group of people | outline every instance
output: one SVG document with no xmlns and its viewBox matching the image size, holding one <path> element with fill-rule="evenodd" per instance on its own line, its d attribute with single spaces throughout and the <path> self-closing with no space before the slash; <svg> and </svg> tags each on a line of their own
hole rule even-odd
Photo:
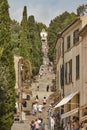
<svg viewBox="0 0 87 130">
<path fill-rule="evenodd" d="M 34 110 L 32 110 L 34 115 L 38 112 L 37 111 L 41 113 L 42 111 L 43 105 L 41 104 L 37 104 L 37 102 L 33 103 L 32 109 Z"/>
<path fill-rule="evenodd" d="M 52 66 L 49 62 L 49 64 L 42 65 L 39 72 L 39 78 L 41 78 L 49 72 L 50 73 L 52 73 L 53 69 L 52 70 Z"/>
<path fill-rule="evenodd" d="M 34 120 L 31 121 L 30 126 L 31 130 L 45 130 L 45 124 L 42 118 L 39 118 L 34 121 Z"/>
<path fill-rule="evenodd" d="M 53 130 L 54 130 L 55 123 L 55 119 L 53 115 L 55 115 L 53 113 L 52 106 L 50 106 L 48 110 L 48 129 Z"/>
<path fill-rule="evenodd" d="M 73 116 L 73 120 L 72 121 L 68 121 L 65 127 L 65 130 L 80 130 L 81 124 L 79 122 L 79 118 L 77 116 Z"/>
<path fill-rule="evenodd" d="M 42 111 L 44 107 L 45 106 L 47 101 L 46 97 L 43 97 L 43 102 L 42 100 L 43 104 L 40 103 L 38 95 L 36 95 L 34 103 L 32 104 L 33 114 L 35 115 L 37 112 L 42 113 Z M 38 119 L 34 120 L 31 121 L 30 126 L 31 130 L 45 130 L 45 123 L 43 122 L 43 118 L 39 117 Z"/>
<path fill-rule="evenodd" d="M 47 100 L 45 96 L 43 99 L 43 104 L 39 103 L 39 98 L 37 94 L 35 100 L 32 105 L 32 109 L 34 116 L 37 112 L 38 111 L 40 113 L 42 113 L 42 110 L 46 104 Z"/>
</svg>

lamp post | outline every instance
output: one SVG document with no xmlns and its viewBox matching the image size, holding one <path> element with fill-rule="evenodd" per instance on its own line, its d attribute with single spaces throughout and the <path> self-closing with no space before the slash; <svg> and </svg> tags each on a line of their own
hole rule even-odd
<svg viewBox="0 0 87 130">
<path fill-rule="evenodd" d="M 64 36 L 63 38 L 61 31 L 59 34 L 58 32 L 58 37 L 57 35 L 58 39 L 62 39 L 62 61 L 61 74 L 61 87 L 63 91 L 63 94 L 62 95 L 64 99 Z"/>
</svg>

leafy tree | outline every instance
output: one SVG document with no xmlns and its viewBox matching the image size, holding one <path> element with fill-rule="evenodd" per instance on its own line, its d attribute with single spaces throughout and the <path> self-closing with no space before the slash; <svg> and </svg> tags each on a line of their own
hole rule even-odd
<svg viewBox="0 0 87 130">
<path fill-rule="evenodd" d="M 27 23 L 27 8 L 28 7 L 24 6 L 23 15 L 22 22 L 21 20 L 20 34 L 20 55 L 25 58 L 29 58 L 28 55 L 28 45 L 27 32 L 27 26 L 28 28 Z"/>
<path fill-rule="evenodd" d="M 14 54 L 20 55 L 24 58 L 30 61 L 32 65 L 33 70 L 33 74 L 36 75 L 38 73 L 40 65 L 42 64 L 42 55 L 41 48 L 42 50 L 41 46 L 40 35 L 39 29 L 42 27 L 38 26 L 38 25 L 35 21 L 34 16 L 30 16 L 27 21 L 27 7 L 25 6 L 24 5 L 23 16 L 20 26 L 18 22 L 14 20 L 12 21 L 11 22 L 11 34 L 12 42 L 13 50 Z M 42 24 L 42 25 L 46 27 L 46 26 Z"/>
<path fill-rule="evenodd" d="M 20 49 L 20 38 L 19 40 L 20 27 L 19 23 L 15 20 L 11 20 L 11 35 L 12 49 L 13 53 L 17 55 L 20 55 L 19 51 L 20 53 L 19 47 Z"/>
<path fill-rule="evenodd" d="M 30 59 L 32 66 L 34 76 L 35 75 L 38 73 L 40 66 L 42 63 L 42 58 L 41 45 L 40 36 L 38 32 L 39 32 L 37 26 L 36 22 L 35 21 L 34 16 L 29 16 L 28 21 L 28 35 L 29 49 Z"/>
<path fill-rule="evenodd" d="M 41 23 L 37 23 L 37 28 L 40 35 L 40 33 L 44 27 L 45 30 L 47 30 L 47 28 L 45 24 Z"/>
<path fill-rule="evenodd" d="M 80 16 L 85 15 L 87 12 L 87 5 L 83 5 L 85 4 L 82 5 L 77 8 L 77 15 Z"/>
<path fill-rule="evenodd" d="M 55 43 L 57 36 L 58 32 L 60 32 L 66 27 L 74 20 L 76 19 L 77 15 L 76 14 L 72 12 L 72 13 L 65 12 L 63 13 L 55 18 L 56 19 L 51 20 L 48 30 L 48 40 L 49 50 L 48 54 L 50 61 L 54 62 L 55 52 Z"/>
<path fill-rule="evenodd" d="M 0 69 L 1 67 L 0 72 L 0 130 L 10 130 L 13 122 L 14 121 L 14 117 L 12 116 L 14 116 L 15 100 L 15 88 L 14 90 L 15 82 L 15 75 L 14 64 L 13 60 L 14 60 L 12 52 L 11 38 L 10 25 L 11 19 L 10 21 L 9 12 L 9 6 L 7 0 L 1 0 L 0 3 L 0 47 L 2 51 L 1 55 L 0 56 Z"/>
</svg>

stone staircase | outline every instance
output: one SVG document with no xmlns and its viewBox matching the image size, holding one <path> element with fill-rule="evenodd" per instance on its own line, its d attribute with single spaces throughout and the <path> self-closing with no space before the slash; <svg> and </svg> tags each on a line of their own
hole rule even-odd
<svg viewBox="0 0 87 130">
<path fill-rule="evenodd" d="M 42 112 L 42 114 L 39 114 L 37 111 L 37 114 L 35 116 L 33 115 L 32 114 L 26 117 L 29 123 L 30 122 L 31 122 L 32 119 L 35 119 L 39 117 L 37 116 L 41 116 L 44 120 L 46 124 L 47 122 L 47 115 L 48 113 L 47 112 L 50 104 L 49 97 L 53 92 L 52 93 L 50 89 L 48 93 L 46 90 L 46 88 L 48 84 L 51 88 L 52 84 L 52 79 L 56 78 L 55 77 L 54 73 L 52 72 L 47 71 L 47 74 L 43 75 L 40 79 L 39 76 L 36 78 L 36 83 L 32 83 L 32 87 L 31 88 L 32 92 L 32 96 L 30 101 L 29 102 L 29 106 L 31 106 L 27 108 L 30 109 L 32 112 L 32 106 L 31 108 L 32 104 L 32 103 L 35 99 L 35 98 L 37 94 L 39 98 L 39 102 L 40 104 L 44 103 L 42 102 L 44 95 L 47 99 L 47 103 L 45 107 Z M 37 91 L 37 87 L 39 84 L 39 91 Z"/>
<path fill-rule="evenodd" d="M 32 92 L 32 96 L 28 102 L 27 101 L 27 106 L 26 108 L 22 108 L 31 112 L 30 113 L 29 115 L 26 115 L 26 121 L 25 119 L 24 123 L 14 123 L 11 130 L 23 130 L 27 129 L 25 130 L 30 130 L 30 125 L 29 125 L 32 120 L 34 120 L 40 116 L 42 117 L 44 122 L 45 122 L 46 126 L 46 130 L 47 130 L 47 125 L 48 121 L 47 117 L 48 119 L 48 111 L 47 113 L 50 104 L 51 104 L 52 101 L 49 100 L 49 97 L 53 92 L 52 93 L 50 88 L 48 93 L 46 90 L 46 88 L 48 84 L 51 88 L 52 84 L 52 79 L 56 78 L 55 77 L 54 73 L 51 71 L 50 73 L 49 69 L 46 74 L 42 74 L 44 75 L 40 78 L 38 75 L 35 82 L 33 82 L 31 88 L 30 88 Z M 36 95 L 38 95 L 39 99 L 39 103 L 42 104 L 43 97 L 45 96 L 47 99 L 47 103 L 43 110 L 41 114 L 40 114 L 38 111 L 36 115 L 33 115 L 32 112 L 32 103 L 35 99 Z M 39 84 L 39 91 L 37 91 L 37 87 Z"/>
</svg>

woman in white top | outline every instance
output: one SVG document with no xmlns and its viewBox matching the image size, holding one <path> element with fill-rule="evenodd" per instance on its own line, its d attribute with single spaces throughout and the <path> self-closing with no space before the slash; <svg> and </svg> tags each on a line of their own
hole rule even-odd
<svg viewBox="0 0 87 130">
<path fill-rule="evenodd" d="M 50 117 L 50 120 L 51 130 L 54 130 L 55 121 L 54 121 L 53 117 Z"/>
<path fill-rule="evenodd" d="M 39 104 L 38 106 L 38 110 L 41 114 L 43 106 L 44 105 Z"/>
</svg>

